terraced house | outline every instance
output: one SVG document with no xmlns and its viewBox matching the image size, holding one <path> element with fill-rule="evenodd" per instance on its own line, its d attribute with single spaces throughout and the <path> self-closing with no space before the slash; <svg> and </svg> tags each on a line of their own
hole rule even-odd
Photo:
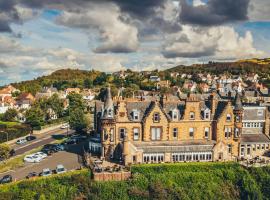
<svg viewBox="0 0 270 200">
<path fill-rule="evenodd" d="M 101 141 L 101 157 L 107 160 L 122 160 L 126 165 L 134 163 L 169 162 L 200 161 L 227 161 L 242 157 L 246 158 L 264 154 L 269 148 L 269 121 L 267 108 L 259 105 L 242 105 L 240 94 L 237 94 L 234 100 L 223 100 L 218 97 L 216 93 L 212 93 L 207 100 L 203 100 L 194 95 L 190 95 L 183 100 L 175 96 L 168 97 L 164 96 L 157 98 L 148 99 L 140 98 L 124 99 L 120 97 L 112 99 L 109 87 L 105 102 L 97 103 L 95 115 L 96 119 L 96 131 L 100 133 Z"/>
</svg>

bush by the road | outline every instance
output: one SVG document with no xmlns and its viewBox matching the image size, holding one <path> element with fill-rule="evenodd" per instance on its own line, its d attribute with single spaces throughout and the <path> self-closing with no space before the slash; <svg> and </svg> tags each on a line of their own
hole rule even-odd
<svg viewBox="0 0 270 200">
<path fill-rule="evenodd" d="M 269 186 L 270 176 L 270 167 L 245 169 L 239 165 L 232 163 L 188 163 L 186 164 L 172 164 L 142 165 L 132 167 L 133 178 L 129 181 L 111 182 L 95 182 L 90 179 L 90 173 L 86 170 L 67 173 L 66 175 L 56 176 L 49 178 L 43 178 L 35 180 L 29 180 L 11 184 L 0 187 L 0 200 L 19 199 L 31 200 L 34 199 L 63 199 L 67 200 L 72 199 L 118 199 L 175 199 L 266 199 L 270 198 Z"/>
<path fill-rule="evenodd" d="M 31 131 L 31 127 L 29 125 L 23 124 L 15 123 L 13 124 L 2 124 L 2 126 L 0 128 L 0 143 L 6 142 L 8 140 L 6 139 L 11 140 L 28 135 Z"/>
</svg>

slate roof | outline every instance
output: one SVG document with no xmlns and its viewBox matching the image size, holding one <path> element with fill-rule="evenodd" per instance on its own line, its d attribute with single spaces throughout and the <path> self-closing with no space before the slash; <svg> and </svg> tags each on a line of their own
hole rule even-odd
<svg viewBox="0 0 270 200">
<path fill-rule="evenodd" d="M 270 143 L 270 141 L 268 137 L 264 134 L 242 134 L 241 137 L 241 144 L 244 143 Z"/>
<path fill-rule="evenodd" d="M 136 102 L 127 102 L 126 104 L 127 112 L 129 120 L 133 121 L 133 110 L 138 110 L 139 112 L 139 120 L 137 121 L 141 121 L 143 118 L 146 112 L 146 111 L 149 107 L 151 103 L 150 101 L 143 101 L 139 102 L 140 101 Z"/>
<path fill-rule="evenodd" d="M 219 101 L 216 108 L 214 116 L 214 119 L 217 120 L 221 115 L 228 103 L 227 101 Z"/>
</svg>

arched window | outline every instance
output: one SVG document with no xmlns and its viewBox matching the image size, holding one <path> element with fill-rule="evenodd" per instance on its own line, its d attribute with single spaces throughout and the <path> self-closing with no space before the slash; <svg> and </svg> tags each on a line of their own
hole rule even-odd
<svg viewBox="0 0 270 200">
<path fill-rule="evenodd" d="M 226 116 L 226 121 L 231 121 L 231 116 L 232 115 L 228 114 Z"/>
<path fill-rule="evenodd" d="M 195 118 L 195 113 L 194 112 L 190 112 L 189 114 L 189 118 L 192 120 L 196 119 Z"/>
<path fill-rule="evenodd" d="M 160 117 L 159 113 L 154 113 L 154 114 L 153 118 L 154 122 L 159 122 L 160 121 Z"/>
<path fill-rule="evenodd" d="M 210 110 L 208 109 L 207 108 L 204 112 L 204 119 L 206 120 L 210 119 Z"/>
<path fill-rule="evenodd" d="M 173 121 L 177 121 L 178 119 L 178 112 L 175 108 L 173 111 L 172 109 L 172 117 Z"/>
</svg>

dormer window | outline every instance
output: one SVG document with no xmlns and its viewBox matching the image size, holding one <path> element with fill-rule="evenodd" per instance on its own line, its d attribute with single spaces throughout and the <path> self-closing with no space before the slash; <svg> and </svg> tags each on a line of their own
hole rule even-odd
<svg viewBox="0 0 270 200">
<path fill-rule="evenodd" d="M 232 115 L 228 114 L 226 116 L 226 121 L 231 121 L 231 116 Z"/>
<path fill-rule="evenodd" d="M 154 113 L 154 114 L 153 118 L 154 122 L 159 122 L 160 118 L 160 117 L 159 113 Z"/>
<path fill-rule="evenodd" d="M 108 117 L 112 117 L 112 109 L 109 109 L 108 112 Z"/>
<path fill-rule="evenodd" d="M 173 121 L 177 121 L 178 119 L 178 111 L 176 109 L 172 111 L 172 117 Z"/>
<path fill-rule="evenodd" d="M 194 112 L 190 112 L 189 115 L 190 120 L 194 120 L 195 118 L 195 113 Z"/>
<path fill-rule="evenodd" d="M 210 110 L 208 109 L 207 108 L 204 112 L 204 118 L 205 120 L 209 120 L 210 118 Z"/>
<path fill-rule="evenodd" d="M 133 120 L 139 120 L 139 111 L 135 110 L 133 112 Z"/>
</svg>

